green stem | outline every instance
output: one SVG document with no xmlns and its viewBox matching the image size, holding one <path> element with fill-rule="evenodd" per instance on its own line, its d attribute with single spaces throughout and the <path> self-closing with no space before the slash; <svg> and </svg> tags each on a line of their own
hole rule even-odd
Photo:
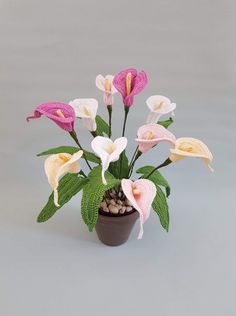
<svg viewBox="0 0 236 316">
<path fill-rule="evenodd" d="M 127 118 L 129 111 L 129 107 L 125 106 L 124 107 L 125 114 L 124 119 L 122 133 L 122 138 L 124 136 L 125 132 Z"/>
<path fill-rule="evenodd" d="M 168 158 L 164 161 L 164 162 L 155 168 L 146 176 L 143 178 L 147 179 L 156 171 L 159 169 L 168 165 L 173 162 Z M 140 177 L 138 178 L 140 179 L 144 177 L 142 176 Z"/>
<path fill-rule="evenodd" d="M 109 138 L 111 138 L 111 127 L 112 113 L 112 106 L 111 105 L 107 105 L 107 108 L 109 116 L 109 136 L 108 134 Z"/>
<path fill-rule="evenodd" d="M 135 158 L 134 158 L 132 163 L 130 165 L 128 178 L 130 178 L 132 174 L 134 166 L 139 157 L 142 155 L 142 152 L 139 151 L 137 146 L 137 150 Z"/>
<path fill-rule="evenodd" d="M 73 130 L 74 131 L 70 132 L 69 133 L 76 143 L 80 149 L 84 151 L 80 143 L 79 142 L 75 131 Z M 89 163 L 86 157 L 85 153 L 83 153 L 84 158 L 90 170 L 92 170 L 92 168 Z"/>
<path fill-rule="evenodd" d="M 82 171 L 84 170 L 80 170 L 79 174 L 80 174 L 85 178 L 87 178 L 87 175 Z"/>
</svg>

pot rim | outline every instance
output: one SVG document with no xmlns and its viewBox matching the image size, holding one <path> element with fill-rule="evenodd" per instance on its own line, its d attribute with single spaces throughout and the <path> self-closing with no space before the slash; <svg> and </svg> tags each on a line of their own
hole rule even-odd
<svg viewBox="0 0 236 316">
<path fill-rule="evenodd" d="M 125 217 L 131 215 L 136 212 L 137 212 L 137 210 L 133 208 L 133 210 L 129 212 L 127 212 L 123 214 L 114 214 L 110 212 L 105 212 L 101 209 L 99 209 L 99 214 L 100 216 L 109 217 Z"/>
</svg>

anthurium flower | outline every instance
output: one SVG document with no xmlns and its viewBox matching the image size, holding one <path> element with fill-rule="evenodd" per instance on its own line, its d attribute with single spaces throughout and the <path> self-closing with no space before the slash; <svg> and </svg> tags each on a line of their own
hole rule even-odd
<svg viewBox="0 0 236 316">
<path fill-rule="evenodd" d="M 96 77 L 95 83 L 96 83 L 97 88 L 104 92 L 103 99 L 105 104 L 108 105 L 112 105 L 114 101 L 113 95 L 118 92 L 113 83 L 114 76 L 112 75 L 106 75 L 105 77 L 100 74 Z"/>
<path fill-rule="evenodd" d="M 50 185 L 54 191 L 54 204 L 59 207 L 58 200 L 58 192 L 57 190 L 59 182 L 59 178 L 66 173 L 76 173 L 80 171 L 80 165 L 78 161 L 81 157 L 83 155 L 83 151 L 79 149 L 79 151 L 72 155 L 67 153 L 62 153 L 50 155 L 45 161 L 44 168 Z"/>
<path fill-rule="evenodd" d="M 140 220 L 140 231 L 137 239 L 141 239 L 143 235 L 143 225 L 144 223 L 148 218 L 150 214 L 150 211 L 152 203 L 156 195 L 156 187 L 153 182 L 147 179 L 140 179 L 134 182 L 128 179 L 122 179 L 121 183 L 122 189 L 125 195 L 135 209 L 139 212 Z"/>
<path fill-rule="evenodd" d="M 128 107 L 132 105 L 134 101 L 134 96 L 141 92 L 145 87 L 146 86 L 148 81 L 146 73 L 142 71 L 138 73 L 136 69 L 132 68 L 128 68 L 118 73 L 114 78 L 113 83 L 115 87 L 121 94 L 123 98 L 123 101 L 124 105 Z"/>
<path fill-rule="evenodd" d="M 175 147 L 174 149 L 170 149 L 171 153 L 169 159 L 173 162 L 175 162 L 184 158 L 187 157 L 201 158 L 206 164 L 208 168 L 212 171 L 211 163 L 213 159 L 213 155 L 212 154 L 206 145 L 201 141 L 197 139 L 193 138 L 182 137 L 184 138 L 179 138 L 176 140 Z"/>
<path fill-rule="evenodd" d="M 167 141 L 171 143 L 171 144 L 175 144 L 176 139 L 174 135 L 172 133 L 162 126 L 159 124 L 152 123 L 141 126 L 138 130 L 136 141 L 138 142 L 139 146 L 139 148 L 138 148 L 140 152 L 145 153 L 158 143 L 163 141 Z"/>
<path fill-rule="evenodd" d="M 175 103 L 171 103 L 170 99 L 164 96 L 160 95 L 153 95 L 155 96 L 150 96 L 146 101 L 146 103 L 148 107 L 150 110 L 150 112 L 147 119 L 147 123 L 157 123 L 160 117 L 165 114 L 172 112 L 172 115 L 174 115 L 174 111 L 176 107 L 176 105 Z"/>
<path fill-rule="evenodd" d="M 102 164 L 102 181 L 105 186 L 107 183 L 105 177 L 105 172 L 108 168 L 110 163 L 118 160 L 120 155 L 126 147 L 127 145 L 127 139 L 124 137 L 117 138 L 114 142 L 110 139 L 106 137 L 98 136 L 93 139 L 93 140 L 91 144 L 93 151 L 100 157 Z"/>
<path fill-rule="evenodd" d="M 37 106 L 34 112 L 34 115 L 26 117 L 27 121 L 34 119 L 40 118 L 43 114 L 44 115 L 53 121 L 60 127 L 65 130 L 69 132 L 73 131 L 74 129 L 75 113 L 73 108 L 68 104 L 57 102 L 54 102 L 50 103 L 45 103 Z"/>
<path fill-rule="evenodd" d="M 70 106 L 72 106 L 75 112 L 76 117 L 81 118 L 84 125 L 89 131 L 96 131 L 97 127 L 95 118 L 96 118 L 97 111 L 98 107 L 98 101 L 95 99 L 89 98 L 91 99 L 76 99 L 72 101 L 69 102 Z"/>
</svg>

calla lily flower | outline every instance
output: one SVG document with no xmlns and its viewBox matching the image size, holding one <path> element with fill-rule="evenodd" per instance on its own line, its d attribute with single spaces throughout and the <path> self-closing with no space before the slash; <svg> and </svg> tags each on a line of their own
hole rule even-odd
<svg viewBox="0 0 236 316">
<path fill-rule="evenodd" d="M 83 155 L 83 151 L 79 149 L 79 151 L 72 155 L 67 153 L 62 153 L 50 155 L 45 161 L 44 168 L 50 185 L 54 191 L 54 203 L 57 207 L 61 206 L 58 203 L 58 192 L 57 190 L 59 182 L 59 178 L 66 173 L 78 173 L 80 170 L 80 165 L 78 161 L 81 157 Z"/>
<path fill-rule="evenodd" d="M 106 137 L 99 136 L 95 137 L 91 143 L 92 148 L 95 153 L 100 157 L 102 164 L 102 181 L 105 186 L 107 183 L 105 177 L 105 172 L 108 168 L 110 163 L 118 160 L 120 155 L 126 147 L 127 145 L 127 138 L 123 137 L 117 138 L 114 142 L 110 139 Z"/>
<path fill-rule="evenodd" d="M 97 111 L 98 107 L 98 101 L 95 99 L 89 98 L 91 99 L 76 99 L 72 101 L 69 102 L 70 106 L 72 106 L 75 112 L 76 117 L 81 118 L 84 125 L 89 131 L 96 131 L 97 127 L 95 118 L 96 118 Z"/>
<path fill-rule="evenodd" d="M 146 101 L 146 103 L 148 107 L 150 110 L 150 112 L 147 118 L 147 123 L 157 123 L 161 116 L 168 113 L 172 112 L 172 115 L 174 115 L 174 111 L 176 107 L 176 104 L 171 102 L 167 97 L 160 95 L 153 95 L 155 96 L 150 96 Z"/>
<path fill-rule="evenodd" d="M 171 154 L 170 155 L 169 159 L 173 162 L 175 162 L 184 158 L 187 157 L 201 158 L 206 164 L 208 168 L 212 171 L 211 163 L 213 159 L 213 155 L 212 154 L 206 145 L 201 141 L 197 139 L 193 138 L 192 138 L 182 137 L 184 138 L 179 138 L 176 140 L 175 147 L 174 149 L 170 149 Z"/>
<path fill-rule="evenodd" d="M 106 75 L 105 77 L 100 74 L 96 77 L 96 78 L 95 82 L 98 89 L 99 89 L 104 92 L 103 99 L 105 104 L 108 105 L 113 105 L 114 100 L 113 95 L 118 92 L 113 83 L 114 76 L 112 75 Z"/>
<path fill-rule="evenodd" d="M 137 70 L 133 68 L 128 68 L 118 73 L 114 78 L 113 83 L 115 87 L 121 94 L 123 98 L 123 102 L 125 106 L 129 107 L 133 104 L 134 100 L 134 96 L 141 92 L 145 87 L 146 86 L 148 81 L 146 73 L 143 71 L 137 73 Z"/>
<path fill-rule="evenodd" d="M 137 239 L 141 239 L 143 235 L 143 225 L 144 223 L 148 218 L 150 214 L 150 211 L 152 203 L 156 195 L 156 187 L 153 182 L 147 179 L 140 179 L 134 182 L 128 179 L 122 179 L 121 183 L 122 189 L 126 197 L 130 202 L 134 208 L 135 209 L 139 212 L 140 220 L 140 231 Z"/>
<path fill-rule="evenodd" d="M 53 121 L 60 127 L 68 132 L 72 132 L 74 129 L 75 113 L 73 108 L 68 104 L 57 102 L 53 102 L 51 103 L 45 103 L 37 106 L 34 112 L 34 115 L 30 116 L 29 116 L 25 119 L 28 121 L 32 119 L 36 119 L 42 117 L 40 116 L 44 115 Z"/>
<path fill-rule="evenodd" d="M 136 141 L 138 142 L 139 146 L 139 148 L 138 148 L 140 152 L 145 153 L 160 142 L 165 141 L 172 143 L 170 144 L 175 144 L 176 139 L 174 135 L 169 131 L 165 128 L 159 124 L 158 124 L 150 123 L 152 124 L 147 124 L 142 126 L 138 129 Z"/>
</svg>

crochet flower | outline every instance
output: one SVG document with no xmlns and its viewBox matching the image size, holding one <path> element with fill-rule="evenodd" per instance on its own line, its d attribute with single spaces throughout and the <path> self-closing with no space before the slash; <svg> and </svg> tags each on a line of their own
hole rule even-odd
<svg viewBox="0 0 236 316">
<path fill-rule="evenodd" d="M 145 153 L 158 143 L 164 141 L 170 142 L 171 144 L 175 144 L 176 139 L 174 135 L 169 131 L 162 126 L 158 124 L 150 123 L 152 124 L 147 124 L 142 126 L 138 129 L 136 141 L 138 142 L 139 148 L 138 148 L 140 152 Z"/>
<path fill-rule="evenodd" d="M 103 97 L 104 103 L 107 105 L 112 105 L 114 101 L 113 95 L 118 92 L 113 83 L 114 76 L 112 75 L 106 75 L 105 77 L 100 74 L 96 77 L 96 78 L 95 82 L 98 89 L 99 89 L 104 92 Z"/>
<path fill-rule="evenodd" d="M 201 158 L 206 164 L 208 168 L 212 171 L 211 163 L 213 159 L 213 155 L 212 154 L 206 145 L 201 141 L 197 139 L 193 138 L 192 138 L 182 137 L 184 138 L 179 138 L 176 140 L 175 147 L 174 149 L 170 149 L 171 154 L 170 155 L 169 159 L 173 162 L 175 162 L 184 158 L 187 157 Z"/>
<path fill-rule="evenodd" d="M 96 131 L 97 127 L 96 122 L 96 117 L 98 106 L 98 101 L 95 99 L 89 98 L 91 99 L 76 99 L 72 101 L 69 102 L 69 105 L 74 109 L 76 117 L 81 118 L 84 125 L 89 131 Z"/>
<path fill-rule="evenodd" d="M 140 222 L 140 231 L 137 239 L 141 239 L 143 235 L 143 225 L 144 223 L 148 218 L 150 214 L 150 211 L 152 203 L 156 195 L 156 187 L 153 182 L 147 179 L 142 179 L 135 181 L 134 182 L 128 179 L 122 179 L 121 183 L 122 189 L 125 195 L 135 209 L 139 212 Z"/>
<path fill-rule="evenodd" d="M 102 181 L 105 186 L 107 183 L 105 177 L 105 172 L 108 168 L 110 163 L 118 160 L 120 155 L 126 147 L 127 145 L 127 139 L 124 137 L 117 138 L 114 142 L 110 139 L 106 137 L 99 136 L 95 137 L 91 143 L 92 148 L 95 153 L 100 157 L 102 164 Z"/>
<path fill-rule="evenodd" d="M 59 207 L 58 200 L 58 192 L 57 190 L 59 182 L 59 178 L 66 173 L 78 173 L 80 170 L 80 165 L 78 161 L 81 157 L 83 155 L 83 151 L 79 149 L 79 151 L 72 155 L 67 153 L 62 153 L 50 155 L 45 161 L 44 167 L 47 178 L 50 185 L 54 191 L 54 204 L 58 207 Z"/>
<path fill-rule="evenodd" d="M 147 118 L 147 123 L 157 123 L 161 116 L 168 113 L 172 112 L 172 115 L 174 115 L 174 111 L 176 107 L 176 104 L 171 102 L 167 97 L 159 95 L 153 95 L 155 96 L 150 96 L 146 101 L 146 103 L 148 107 L 150 110 L 150 112 Z"/>
<path fill-rule="evenodd" d="M 39 118 L 43 115 L 44 115 L 53 121 L 60 127 L 66 131 L 71 133 L 74 129 L 75 113 L 73 108 L 68 104 L 57 102 L 53 102 L 51 103 L 45 103 L 37 106 L 34 112 L 34 115 L 30 116 L 29 116 L 25 119 L 28 121 L 32 119 L 36 119 Z"/>
<path fill-rule="evenodd" d="M 115 87 L 121 94 L 123 98 L 123 102 L 125 106 L 129 107 L 133 104 L 134 100 L 134 96 L 141 92 L 145 87 L 146 86 L 148 81 L 146 73 L 143 71 L 137 73 L 137 70 L 132 68 L 128 68 L 118 73 L 114 78 L 113 83 Z"/>
</svg>

